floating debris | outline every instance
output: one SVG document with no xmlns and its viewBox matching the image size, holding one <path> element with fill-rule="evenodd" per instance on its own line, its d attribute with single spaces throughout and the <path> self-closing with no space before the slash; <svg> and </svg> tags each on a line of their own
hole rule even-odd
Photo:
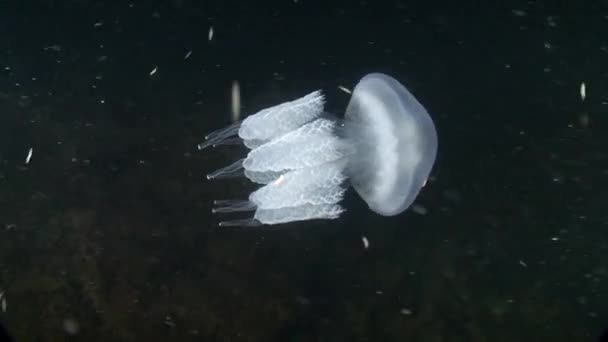
<svg viewBox="0 0 608 342">
<path fill-rule="evenodd" d="M 192 50 L 188 51 L 184 57 L 184 60 L 188 59 L 191 55 L 192 54 Z"/>
<path fill-rule="evenodd" d="M 208 39 L 210 42 L 213 38 L 214 34 L 214 30 L 212 26 L 209 29 L 208 35 Z"/>
<path fill-rule="evenodd" d="M 348 94 L 352 94 L 352 91 L 345 87 L 340 85 L 339 87 L 338 85 L 338 89 L 339 89 Z"/>
<path fill-rule="evenodd" d="M 404 315 L 410 315 L 412 314 L 412 310 L 411 310 L 407 308 L 402 308 L 400 311 L 401 314 Z"/>
<path fill-rule="evenodd" d="M 32 157 L 33 153 L 33 148 L 30 148 L 28 152 L 28 154 L 25 161 L 25 164 L 29 164 L 30 161 Z"/>
<path fill-rule="evenodd" d="M 528 267 L 528 266 L 523 260 L 519 260 L 519 264 L 523 267 Z"/>
<path fill-rule="evenodd" d="M 586 128 L 589 126 L 590 122 L 590 118 L 588 114 L 584 113 L 585 114 L 581 114 L 579 118 L 579 123 L 582 128 Z"/>
<path fill-rule="evenodd" d="M 168 326 L 169 327 L 175 327 L 175 324 L 172 319 L 171 316 L 166 316 L 164 322 L 164 324 Z"/>
<path fill-rule="evenodd" d="M 232 84 L 231 95 L 231 106 L 232 118 L 232 122 L 237 122 L 240 118 L 240 110 L 241 106 L 240 97 L 240 87 L 239 82 L 235 80 Z"/>
<path fill-rule="evenodd" d="M 62 51 L 62 47 L 61 46 L 57 44 L 52 44 L 54 45 L 47 46 L 42 49 L 46 51 L 48 50 L 52 50 L 56 52 L 60 52 Z"/>
<path fill-rule="evenodd" d="M 5 313 L 6 313 L 7 309 L 7 304 L 5 296 L 4 298 L 3 296 L 1 304 L 2 312 Z"/>
<path fill-rule="evenodd" d="M 364 236 L 362 236 L 362 239 L 361 237 L 363 244 L 364 248 L 367 250 L 369 247 L 369 243 L 368 239 Z"/>
<path fill-rule="evenodd" d="M 96 22 L 94 25 L 95 29 L 96 28 L 103 26 L 103 22 L 99 21 L 101 22 Z"/>
<path fill-rule="evenodd" d="M 296 298 L 295 299 L 298 304 L 303 305 L 310 305 L 311 303 L 310 299 L 307 298 L 303 296 L 296 296 Z"/>
<path fill-rule="evenodd" d="M 514 9 L 511 11 L 514 16 L 519 17 L 523 17 L 527 15 L 527 13 L 523 10 L 518 9 Z"/>
<path fill-rule="evenodd" d="M 586 85 L 583 81 L 580 86 L 580 92 L 581 100 L 584 101 L 586 97 Z"/>
<path fill-rule="evenodd" d="M 417 214 L 422 215 L 426 215 L 428 211 L 427 210 L 424 206 L 416 204 L 415 203 L 412 207 L 412 211 Z M 426 182 L 425 183 L 426 185 Z M 423 186 L 424 188 L 424 185 Z"/>
<path fill-rule="evenodd" d="M 151 76 L 153 75 L 157 72 L 158 68 L 156 65 L 151 72 L 148 74 Z"/>
<path fill-rule="evenodd" d="M 67 334 L 72 335 L 76 335 L 79 331 L 79 325 L 77 321 L 73 319 L 69 318 L 64 320 L 63 325 L 64 330 Z"/>
</svg>

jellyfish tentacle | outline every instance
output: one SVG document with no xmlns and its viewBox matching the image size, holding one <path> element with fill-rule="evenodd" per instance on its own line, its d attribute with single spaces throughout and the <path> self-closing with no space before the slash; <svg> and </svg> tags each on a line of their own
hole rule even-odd
<svg viewBox="0 0 608 342">
<path fill-rule="evenodd" d="M 216 200 L 212 203 L 216 206 L 212 210 L 213 213 L 237 212 L 244 211 L 251 211 L 256 210 L 256 206 L 253 202 L 246 200 Z"/>
<path fill-rule="evenodd" d="M 261 222 L 253 218 L 248 218 L 250 219 L 241 219 L 226 221 L 219 222 L 218 226 L 223 227 L 255 227 L 260 226 L 263 224 Z"/>
<path fill-rule="evenodd" d="M 243 162 L 244 158 L 234 162 L 234 163 L 210 173 L 206 176 L 208 180 L 219 178 L 230 178 L 240 176 L 244 174 L 243 167 Z"/>
<path fill-rule="evenodd" d="M 213 144 L 212 145 L 213 148 L 224 145 L 240 145 L 244 142 L 238 137 L 231 137 L 215 143 Z"/>
<path fill-rule="evenodd" d="M 241 125 L 240 121 L 234 123 L 229 126 L 215 131 L 205 136 L 205 140 L 197 146 L 200 151 L 210 146 L 214 146 L 222 144 L 223 141 L 234 136 L 238 134 Z"/>
</svg>

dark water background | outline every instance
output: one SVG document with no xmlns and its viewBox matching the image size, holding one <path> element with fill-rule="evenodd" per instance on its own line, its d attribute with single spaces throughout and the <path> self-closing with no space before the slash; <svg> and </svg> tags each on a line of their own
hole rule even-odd
<svg viewBox="0 0 608 342">
<path fill-rule="evenodd" d="M 20 341 L 593 341 L 608 324 L 608 137 L 608 2 L 537 1 L 424 3 L 401 1 L 141 1 L 49 0 L 0 3 L 0 289 L 6 293 L 7 309 L 0 318 Z M 244 197 L 253 187 L 243 180 L 207 183 L 203 174 L 241 156 L 235 149 L 198 152 L 195 147 L 206 133 L 230 123 L 230 88 L 234 79 L 240 81 L 243 110 L 246 114 L 323 88 L 331 111 L 341 113 L 350 98 L 336 87 L 351 87 L 368 72 L 384 72 L 402 81 L 430 111 L 439 132 L 439 152 L 432 179 L 416 202 L 427 211 L 422 215 L 411 210 L 390 219 L 373 213 L 351 192 L 344 203 L 349 211 L 338 220 L 305 222 L 270 228 L 220 229 L 210 211 L 212 199 Z M 588 97 L 582 102 L 578 90 L 585 81 Z M 23 162 L 31 146 L 34 154 L 29 165 Z M 371 248 L 364 250 L 361 236 L 369 238 Z M 206 39 L 210 25 L 215 29 L 212 42 Z"/>
</svg>

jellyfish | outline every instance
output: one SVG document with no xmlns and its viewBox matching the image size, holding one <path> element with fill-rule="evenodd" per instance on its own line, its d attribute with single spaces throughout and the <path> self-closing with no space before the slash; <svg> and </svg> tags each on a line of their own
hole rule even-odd
<svg viewBox="0 0 608 342">
<path fill-rule="evenodd" d="M 219 222 L 220 226 L 244 226 L 269 225 L 316 219 L 336 219 L 346 210 L 341 203 L 347 189 L 352 186 L 372 211 L 384 216 L 392 216 L 402 213 L 410 206 L 426 183 L 435 162 L 438 142 L 434 123 L 426 110 L 404 86 L 392 77 L 377 72 L 363 77 L 355 87 L 343 118 L 324 112 L 325 97 L 319 90 L 298 99 L 264 109 L 236 123 L 207 135 L 198 148 L 203 149 L 228 144 L 243 143 L 249 150 L 246 157 L 206 175 L 208 180 L 243 176 L 260 186 L 245 200 L 214 200 L 213 213 L 252 211 L 253 217 Z"/>
</svg>

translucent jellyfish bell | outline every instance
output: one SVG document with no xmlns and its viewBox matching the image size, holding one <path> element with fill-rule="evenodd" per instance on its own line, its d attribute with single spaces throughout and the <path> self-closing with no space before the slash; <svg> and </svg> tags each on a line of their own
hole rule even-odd
<svg viewBox="0 0 608 342">
<path fill-rule="evenodd" d="M 244 175 L 252 181 L 264 185 L 250 195 L 248 200 L 230 200 L 214 201 L 214 212 L 255 211 L 253 218 L 221 222 L 220 225 L 240 225 L 275 224 L 301 220 L 338 218 L 344 209 L 340 204 L 349 182 L 374 212 L 387 216 L 399 214 L 410 206 L 426 182 L 435 160 L 437 148 L 437 137 L 432 120 L 420 103 L 395 79 L 383 74 L 371 74 L 364 77 L 355 88 L 343 120 L 323 113 L 324 97 L 317 91 L 298 99 L 265 109 L 231 126 L 208 135 L 198 149 L 242 141 L 250 150 L 247 157 L 207 175 L 207 179 Z"/>
<path fill-rule="evenodd" d="M 376 73 L 365 76 L 354 89 L 352 97 L 345 114 L 345 137 L 354 148 L 355 153 L 349 159 L 347 173 L 352 185 L 360 196 L 365 200 L 371 209 L 381 215 L 390 216 L 401 213 L 410 206 L 427 180 L 435 160 L 437 151 L 437 136 L 434 124 L 426 110 L 402 84 L 387 75 Z"/>
</svg>

